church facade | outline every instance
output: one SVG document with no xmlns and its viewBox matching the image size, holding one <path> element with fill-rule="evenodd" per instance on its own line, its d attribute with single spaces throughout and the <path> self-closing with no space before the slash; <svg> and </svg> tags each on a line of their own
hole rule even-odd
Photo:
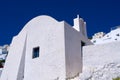
<svg viewBox="0 0 120 80">
<path fill-rule="evenodd" d="M 73 27 L 64 21 L 60 21 L 60 22 L 49 16 L 43 15 L 34 18 L 25 25 L 24 27 L 17 36 L 14 37 L 11 43 L 10 48 L 7 59 L 6 60 L 5 66 L 2 73 L 0 80 L 65 80 L 70 79 L 77 76 L 78 75 L 82 72 L 82 65 L 83 67 L 82 58 L 83 54 L 82 53 L 82 46 L 92 44 L 88 39 L 87 37 L 86 28 L 86 23 L 83 19 L 78 17 L 74 19 L 74 25 Z"/>
</svg>

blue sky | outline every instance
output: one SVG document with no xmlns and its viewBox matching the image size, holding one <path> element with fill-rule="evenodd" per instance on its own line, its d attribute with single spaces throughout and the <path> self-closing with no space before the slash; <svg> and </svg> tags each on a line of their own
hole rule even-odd
<svg viewBox="0 0 120 80">
<path fill-rule="evenodd" d="M 95 33 L 100 31 L 109 32 L 110 28 L 116 26 L 120 25 L 120 0 L 18 0 L 1 0 L 0 3 L 0 45 L 9 44 L 10 44 L 13 37 L 13 36 L 17 35 L 27 22 L 33 18 L 39 15 L 48 15 L 53 17 L 59 21 L 65 20 L 65 21 L 71 25 L 73 25 L 73 17 L 74 19 L 77 15 L 78 14 L 87 22 L 87 26 L 88 36 L 90 37 Z"/>
</svg>

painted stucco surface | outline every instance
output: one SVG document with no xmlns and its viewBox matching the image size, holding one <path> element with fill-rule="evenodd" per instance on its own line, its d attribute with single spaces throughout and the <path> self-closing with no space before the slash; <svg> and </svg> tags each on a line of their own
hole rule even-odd
<svg viewBox="0 0 120 80">
<path fill-rule="evenodd" d="M 83 52 L 84 53 L 83 56 L 83 60 L 84 66 L 100 66 L 107 63 L 114 62 L 119 63 L 120 57 L 119 59 L 120 53 L 120 42 L 118 41 L 119 42 L 115 42 L 103 44 L 96 45 L 86 46 L 84 47 Z"/>
<path fill-rule="evenodd" d="M 87 80 L 85 79 L 94 80 L 112 80 L 112 78 L 120 77 L 120 56 L 119 58 L 120 54 L 120 43 L 119 41 L 115 41 L 117 42 L 114 42 L 103 44 L 96 45 L 86 46 L 83 48 L 83 72 L 80 76 L 80 80 Z"/>
<path fill-rule="evenodd" d="M 45 17 L 47 16 L 44 16 L 39 18 L 39 17 L 27 24 L 29 27 L 27 38 L 26 52 L 25 65 L 25 75 L 24 80 L 37 80 L 41 79 L 44 80 L 48 80 L 61 79 L 61 80 L 65 78 L 65 56 L 64 33 L 64 26 L 63 22 L 60 23 L 53 19 L 48 17 L 46 19 Z M 40 56 L 37 58 L 32 59 L 32 52 L 33 48 L 40 46 Z"/>
<path fill-rule="evenodd" d="M 48 16 L 39 16 L 35 18 L 34 18 L 26 24 L 24 28 L 22 29 L 18 35 L 14 37 L 10 46 L 10 49 L 9 54 L 6 61 L 4 69 L 1 76 L 1 80 L 65 80 L 69 78 L 72 78 L 78 75 L 82 70 L 82 60 L 81 56 L 82 52 L 81 49 L 82 49 L 81 45 L 81 41 L 82 41 L 87 45 L 92 43 L 87 39 L 87 38 L 84 26 L 84 21 L 80 22 L 78 17 L 74 23 L 75 24 L 73 28 L 68 24 L 64 21 L 59 22 L 52 18 Z M 39 57 L 33 58 L 33 49 L 37 47 L 39 47 Z M 76 27 L 83 30 L 74 30 L 76 29 L 75 27 Z M 83 27 L 83 28 L 79 28 L 79 27 Z M 78 26 L 75 25 L 78 24 Z M 79 25 L 82 24 L 83 24 L 83 25 Z"/>
<path fill-rule="evenodd" d="M 65 24 L 65 52 L 66 54 L 65 55 L 66 59 L 65 57 L 66 61 L 66 69 L 67 75 L 65 75 L 69 78 L 70 77 L 74 77 L 79 75 L 82 71 L 82 53 L 81 48 L 82 50 L 81 42 L 83 42 L 87 45 L 90 43 L 88 39 L 86 38 L 88 37 L 83 36 L 81 32 L 76 31 L 76 30 L 71 28 L 70 25 L 66 24 Z"/>
</svg>

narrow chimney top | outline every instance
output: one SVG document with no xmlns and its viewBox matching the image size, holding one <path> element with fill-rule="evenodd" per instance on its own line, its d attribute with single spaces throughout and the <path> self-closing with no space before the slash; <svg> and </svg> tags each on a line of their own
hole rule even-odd
<svg viewBox="0 0 120 80">
<path fill-rule="evenodd" d="M 78 13 L 77 18 L 79 18 L 79 14 Z"/>
</svg>

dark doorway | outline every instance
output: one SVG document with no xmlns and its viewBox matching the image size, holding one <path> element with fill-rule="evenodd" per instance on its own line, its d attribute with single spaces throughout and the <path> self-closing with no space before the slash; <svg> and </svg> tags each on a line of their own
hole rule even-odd
<svg viewBox="0 0 120 80">
<path fill-rule="evenodd" d="M 81 43 L 81 57 L 83 57 L 83 46 L 85 46 L 85 44 L 82 40 Z"/>
</svg>

